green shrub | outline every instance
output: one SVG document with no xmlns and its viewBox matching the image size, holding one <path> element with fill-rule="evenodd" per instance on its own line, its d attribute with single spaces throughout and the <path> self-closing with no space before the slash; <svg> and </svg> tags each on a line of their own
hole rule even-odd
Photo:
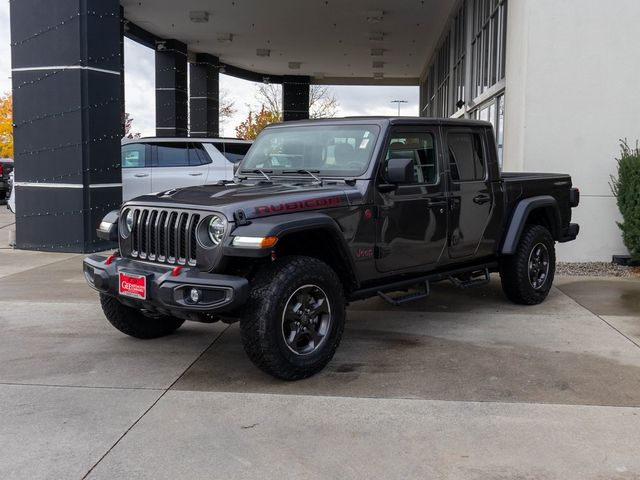
<svg viewBox="0 0 640 480">
<path fill-rule="evenodd" d="M 640 150 L 637 140 L 635 147 L 630 147 L 626 140 L 620 142 L 621 153 L 617 163 L 617 176 L 611 176 L 611 188 L 617 200 L 617 205 L 621 213 L 623 222 L 617 224 L 622 231 L 623 241 L 630 253 L 633 261 L 640 261 Z"/>
</svg>

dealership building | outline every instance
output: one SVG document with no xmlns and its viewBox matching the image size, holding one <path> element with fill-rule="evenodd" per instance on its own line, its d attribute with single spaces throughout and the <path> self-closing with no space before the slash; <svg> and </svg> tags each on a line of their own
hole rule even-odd
<svg viewBox="0 0 640 480">
<path fill-rule="evenodd" d="M 495 128 L 500 161 L 505 171 L 569 172 L 581 192 L 581 206 L 574 211 L 574 220 L 582 225 L 578 241 L 558 246 L 561 261 L 610 260 L 612 254 L 626 253 L 616 222 L 620 218 L 609 184 L 621 138 L 640 139 L 640 98 L 636 19 L 640 17 L 640 3 L 636 0 L 445 0 L 349 0 L 239 0 L 233 1 L 173 0 L 15 0 L 10 2 L 17 204 L 17 240 L 18 248 L 86 252 L 104 248 L 94 234 L 101 217 L 121 203 L 120 143 L 124 113 L 124 36 L 156 50 L 156 127 L 158 136 L 218 136 L 219 73 L 254 81 L 282 84 L 284 121 L 309 117 L 309 85 L 414 85 L 420 89 L 420 115 L 491 120 Z"/>
</svg>

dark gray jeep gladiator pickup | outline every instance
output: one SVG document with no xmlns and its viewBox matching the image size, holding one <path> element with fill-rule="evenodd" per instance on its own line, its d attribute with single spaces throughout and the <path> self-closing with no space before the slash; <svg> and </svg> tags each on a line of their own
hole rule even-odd
<svg viewBox="0 0 640 480">
<path fill-rule="evenodd" d="M 244 350 L 255 365 L 271 375 L 290 380 L 305 378 L 321 370 L 332 358 L 343 334 L 346 303 L 375 296 L 395 305 L 429 296 L 431 282 L 448 280 L 463 288 L 489 281 L 490 272 L 499 272 L 506 297 L 526 306 L 544 301 L 552 285 L 555 267 L 555 243 L 576 239 L 579 225 L 571 223 L 571 209 L 579 204 L 579 193 L 568 174 L 500 173 L 492 125 L 479 121 L 419 118 L 351 118 L 294 122 L 269 126 L 261 133 L 242 162 L 233 181 L 166 191 L 135 198 L 104 218 L 98 230 L 99 237 L 119 242 L 119 251 L 109 256 L 91 255 L 83 262 L 87 283 L 98 291 L 105 316 L 118 330 L 140 339 L 169 335 L 187 320 L 202 322 L 239 321 Z"/>
</svg>

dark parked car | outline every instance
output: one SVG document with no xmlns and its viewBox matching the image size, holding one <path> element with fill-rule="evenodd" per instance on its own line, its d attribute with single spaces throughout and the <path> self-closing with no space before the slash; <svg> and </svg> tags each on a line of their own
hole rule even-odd
<svg viewBox="0 0 640 480">
<path fill-rule="evenodd" d="M 105 217 L 99 228 L 100 237 L 120 242 L 119 252 L 109 257 L 93 255 L 84 260 L 84 273 L 89 284 L 98 291 L 106 318 L 119 330 L 134 337 L 149 338 L 170 334 L 186 320 L 206 322 L 239 320 L 243 347 L 256 366 L 281 379 L 301 379 L 320 371 L 333 356 L 343 334 L 346 303 L 377 295 L 395 305 L 428 296 L 431 283 L 446 279 L 463 288 L 488 282 L 490 272 L 499 272 L 506 297 L 517 303 L 529 305 L 544 301 L 553 283 L 555 264 L 555 243 L 575 240 L 579 229 L 571 220 L 571 209 L 579 204 L 579 193 L 568 174 L 500 173 L 492 127 L 489 123 L 465 120 L 414 118 L 354 118 L 286 123 L 265 128 L 241 163 L 235 179 L 217 184 L 166 191 L 137 198 Z"/>
<path fill-rule="evenodd" d="M 0 204 L 4 204 L 8 198 L 10 194 L 11 190 L 11 186 L 9 180 L 10 173 L 12 172 L 14 167 L 14 163 L 12 159 L 8 158 L 0 158 Z"/>
</svg>

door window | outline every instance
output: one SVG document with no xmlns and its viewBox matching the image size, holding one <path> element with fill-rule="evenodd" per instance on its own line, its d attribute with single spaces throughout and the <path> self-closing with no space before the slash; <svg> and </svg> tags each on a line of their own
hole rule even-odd
<svg viewBox="0 0 640 480">
<path fill-rule="evenodd" d="M 121 164 L 122 168 L 142 168 L 146 166 L 146 144 L 128 144 L 121 147 Z"/>
<path fill-rule="evenodd" d="M 201 144 L 192 144 L 189 148 L 189 154 L 188 152 L 189 160 L 189 164 L 192 166 L 197 166 L 206 164 L 211 163 L 211 160 L 204 150 Z"/>
<path fill-rule="evenodd" d="M 244 157 L 249 149 L 251 145 L 243 143 L 229 143 L 225 142 L 224 146 L 220 150 L 226 158 L 230 161 L 234 163 L 240 162 Z"/>
<path fill-rule="evenodd" d="M 187 143 L 160 143 L 156 144 L 157 152 L 157 167 L 184 167 L 189 166 L 189 162 L 188 147 Z"/>
<path fill-rule="evenodd" d="M 437 183 L 437 170 L 436 153 L 433 135 L 429 133 L 414 132 L 416 133 L 401 133 L 395 134 L 391 137 L 385 160 L 385 166 L 389 159 L 398 158 L 407 158 L 412 160 L 414 165 L 414 184 L 433 184 Z"/>
<path fill-rule="evenodd" d="M 451 179 L 456 182 L 475 181 L 480 181 L 485 179 L 485 174 L 486 168 L 481 135 L 474 133 L 449 133 L 447 137 L 448 141 L 449 155 L 449 163 Z"/>
</svg>

